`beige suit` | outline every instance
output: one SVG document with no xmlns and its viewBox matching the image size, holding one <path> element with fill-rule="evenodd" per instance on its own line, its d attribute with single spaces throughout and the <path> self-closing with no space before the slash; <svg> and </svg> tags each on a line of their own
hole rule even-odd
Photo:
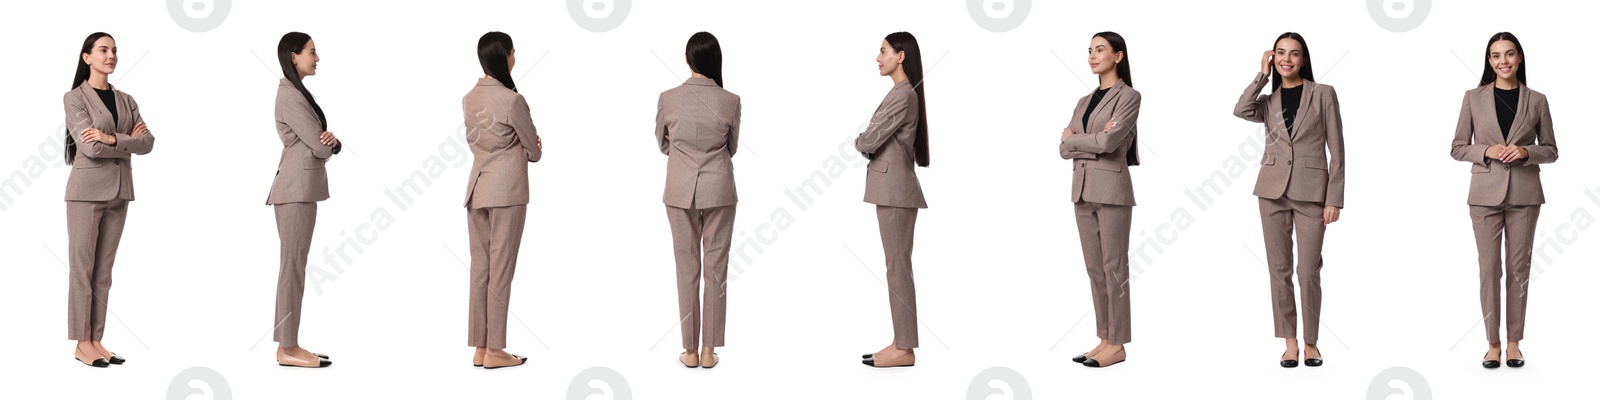
<svg viewBox="0 0 1600 400">
<path fill-rule="evenodd" d="M 1466 92 L 1452 145 L 1452 158 L 1472 164 L 1468 202 L 1478 249 L 1480 270 L 1480 300 L 1488 342 L 1499 343 L 1502 265 L 1501 260 L 1502 235 L 1505 252 L 1505 319 L 1507 340 L 1515 342 L 1523 338 L 1532 250 L 1540 207 L 1544 202 L 1539 164 L 1556 162 L 1558 154 L 1548 103 L 1545 95 L 1521 85 L 1515 115 L 1509 135 L 1502 138 L 1492 85 L 1484 85 Z M 1527 151 L 1526 158 L 1507 163 L 1485 157 L 1485 152 L 1489 146 L 1508 144 L 1524 147 Z"/>
<path fill-rule="evenodd" d="M 1069 127 L 1075 133 L 1062 140 L 1058 148 L 1063 159 L 1075 159 L 1071 193 L 1087 272 L 1090 279 L 1098 337 L 1114 344 L 1131 343 L 1131 301 L 1128 268 L 1128 251 L 1134 193 L 1127 157 L 1137 136 L 1137 122 L 1142 101 L 1141 93 L 1119 80 L 1108 91 L 1092 111 L 1087 109 L 1093 94 L 1081 98 L 1074 110 Z M 1083 125 L 1084 113 L 1090 113 L 1088 126 Z M 1109 130 L 1104 128 L 1111 120 L 1117 124 Z"/>
<path fill-rule="evenodd" d="M 727 264 L 737 199 L 731 158 L 737 150 L 741 113 L 740 98 L 718 86 L 713 79 L 692 77 L 682 85 L 664 92 L 659 96 L 655 135 L 660 151 L 668 157 L 666 183 L 663 197 L 672 234 L 676 265 L 680 326 L 683 348 L 692 353 L 700 346 L 719 347 L 724 345 L 726 305 Z M 703 311 L 700 299 L 702 273 L 705 279 Z"/>
<path fill-rule="evenodd" d="M 928 207 L 915 172 L 915 143 L 920 114 L 918 96 L 908 79 L 893 86 L 875 112 L 867 130 L 859 135 L 855 143 L 856 149 L 870 158 L 865 185 L 864 202 L 875 204 L 886 261 L 886 277 L 889 293 L 895 347 L 903 349 L 919 347 L 914 278 L 912 271 L 912 253 L 917 209 Z"/>
<path fill-rule="evenodd" d="M 275 220 L 280 239 L 280 268 L 277 289 L 274 323 L 274 340 L 282 347 L 297 347 L 306 269 L 316 221 L 317 202 L 329 198 L 328 181 L 325 164 L 328 159 L 342 150 L 342 142 L 333 146 L 322 145 L 319 137 L 324 131 L 321 121 L 303 94 L 287 79 L 281 79 L 276 96 L 274 115 L 278 136 L 283 146 L 279 164 L 266 203 L 274 206 Z"/>
<path fill-rule="evenodd" d="M 1304 341 L 1309 344 L 1317 344 L 1320 324 L 1322 247 L 1326 227 L 1323 216 L 1325 206 L 1343 208 L 1344 192 L 1344 153 L 1341 114 L 1336 92 L 1332 86 L 1305 80 L 1292 128 L 1285 124 L 1281 93 L 1275 89 L 1268 96 L 1259 93 L 1271 83 L 1268 74 L 1258 74 L 1237 101 L 1233 115 L 1249 121 L 1266 124 L 1265 150 L 1254 192 L 1258 197 L 1271 284 L 1275 335 L 1281 338 L 1296 338 L 1295 290 L 1292 276 L 1298 273 L 1302 295 Z"/>
<path fill-rule="evenodd" d="M 542 152 L 526 99 L 492 78 L 482 78 L 462 100 L 467 140 L 474 156 L 465 203 L 467 209 L 471 260 L 469 314 L 469 346 L 504 349 L 506 340 L 506 325 L 511 286 L 525 223 L 529 193 L 527 164 L 541 160 Z"/>
<path fill-rule="evenodd" d="M 148 154 L 153 148 L 154 138 L 152 134 L 131 135 L 136 125 L 143 122 L 138 106 L 131 96 L 113 88 L 117 115 L 115 119 L 91 86 L 86 82 L 78 87 L 64 94 L 66 135 L 77 145 L 65 193 L 69 242 L 68 340 L 97 340 L 102 339 L 112 277 L 112 269 L 127 215 L 128 203 L 134 199 L 131 165 L 131 156 Z M 117 138 L 114 145 L 81 141 L 82 131 L 92 127 Z"/>
</svg>

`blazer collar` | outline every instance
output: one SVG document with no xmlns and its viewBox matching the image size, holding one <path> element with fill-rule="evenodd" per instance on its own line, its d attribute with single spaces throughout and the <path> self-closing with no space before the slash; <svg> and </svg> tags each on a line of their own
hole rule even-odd
<svg viewBox="0 0 1600 400">
<path fill-rule="evenodd" d="M 1530 97 L 1530 90 L 1523 84 L 1519 82 L 1518 89 L 1518 102 L 1513 121 L 1510 133 L 1506 138 L 1509 143 L 1514 143 L 1519 136 L 1524 131 L 1524 127 L 1530 117 L 1530 111 L 1529 107 Z"/>
<path fill-rule="evenodd" d="M 478 79 L 476 86 L 491 86 L 506 87 L 499 80 L 491 77 L 486 77 Z"/>
<path fill-rule="evenodd" d="M 1518 84 L 1518 101 L 1509 135 L 1502 138 L 1500 135 L 1487 135 L 1489 142 L 1496 144 L 1505 144 L 1514 142 L 1521 134 L 1523 126 L 1528 122 L 1530 110 L 1528 104 L 1530 100 L 1530 90 L 1525 84 Z M 1475 110 L 1474 118 L 1489 122 L 1489 126 L 1493 127 L 1495 132 L 1498 132 L 1497 107 L 1495 95 L 1495 88 L 1492 83 L 1479 87 L 1474 95 Z"/>
<path fill-rule="evenodd" d="M 1283 117 L 1281 88 L 1272 92 L 1269 101 L 1269 111 L 1274 116 L 1272 120 L 1278 130 L 1288 135 L 1288 139 L 1292 140 L 1296 135 L 1292 132 L 1298 132 L 1310 103 L 1314 102 L 1317 84 L 1316 82 L 1307 80 L 1299 87 L 1301 91 L 1301 97 L 1295 113 L 1294 129 L 1290 130 Z"/>
<path fill-rule="evenodd" d="M 704 78 L 692 76 L 685 81 L 685 85 L 712 86 L 718 86 L 715 80 L 708 78 Z"/>
<path fill-rule="evenodd" d="M 91 112 L 97 112 L 104 115 L 109 119 L 110 115 L 110 110 L 106 108 L 98 96 L 96 90 L 86 81 L 79 86 L 77 90 L 87 99 L 88 106 Z M 116 89 L 114 85 L 108 83 L 108 89 L 113 92 L 118 115 L 119 122 L 130 122 L 131 114 L 123 93 Z M 123 130 L 122 123 L 113 123 L 114 129 Z M 131 124 L 127 125 L 131 128 Z"/>
<path fill-rule="evenodd" d="M 1108 89 L 1107 93 L 1091 112 L 1090 120 L 1093 121 L 1111 107 L 1108 106 L 1128 87 L 1123 80 L 1119 79 Z M 1099 129 L 1091 132 L 1088 127 L 1084 125 L 1082 133 L 1098 133 Z M 1096 86 L 1095 91 L 1100 90 Z M 1080 119 L 1079 123 L 1083 122 Z M 1092 96 L 1093 92 L 1089 95 Z"/>
</svg>

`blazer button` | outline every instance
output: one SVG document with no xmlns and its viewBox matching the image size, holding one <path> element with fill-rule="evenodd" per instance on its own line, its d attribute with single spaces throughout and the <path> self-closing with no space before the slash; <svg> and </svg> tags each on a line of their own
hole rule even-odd
<svg viewBox="0 0 1600 400">
<path fill-rule="evenodd" d="M 1286 163 L 1289 165 L 1293 165 L 1293 161 L 1291 160 L 1290 160 Z"/>
<path fill-rule="evenodd" d="M 114 165 L 120 165 L 120 160 L 114 160 Z"/>
</svg>

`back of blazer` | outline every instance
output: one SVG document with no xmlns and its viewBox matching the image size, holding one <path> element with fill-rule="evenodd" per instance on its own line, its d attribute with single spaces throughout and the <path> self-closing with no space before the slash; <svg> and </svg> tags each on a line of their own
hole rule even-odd
<svg viewBox="0 0 1600 400">
<path fill-rule="evenodd" d="M 275 104 L 275 117 L 277 132 L 283 147 L 279 165 L 270 190 L 266 204 L 278 204 L 321 201 L 329 198 L 328 179 L 325 167 L 326 160 L 342 149 L 342 143 L 332 147 L 321 144 L 322 123 L 305 97 L 286 79 L 280 79 Z"/>
<path fill-rule="evenodd" d="M 1289 199 L 1343 208 L 1345 178 L 1342 118 L 1336 92 L 1332 86 L 1309 81 L 1303 83 L 1302 96 L 1296 115 L 1292 132 L 1286 126 L 1281 112 L 1282 100 L 1278 90 L 1264 96 L 1259 93 L 1271 82 L 1268 74 L 1258 74 L 1254 81 L 1248 86 L 1236 105 L 1233 115 L 1246 120 L 1266 124 L 1265 147 L 1254 195 L 1269 199 L 1277 199 L 1287 195 Z"/>
<path fill-rule="evenodd" d="M 502 207 L 527 204 L 529 200 L 529 188 L 527 164 L 541 160 L 542 151 L 536 144 L 539 138 L 531 118 L 529 106 L 522 95 L 509 89 L 494 78 L 481 78 L 462 100 L 466 130 L 466 139 L 474 156 L 464 206 L 470 208 Z"/>
<path fill-rule="evenodd" d="M 736 153 L 741 115 L 741 99 L 736 95 L 721 88 L 710 78 L 691 77 L 682 85 L 664 92 L 659 96 L 655 135 L 660 151 L 669 157 L 663 201 L 668 206 L 686 209 L 702 209 L 732 205 L 738 202 L 731 158 Z"/>
<path fill-rule="evenodd" d="M 1451 150 L 1452 157 L 1458 160 L 1472 163 L 1468 204 L 1481 206 L 1514 205 L 1536 205 L 1544 203 L 1539 164 L 1553 163 L 1559 156 L 1546 96 L 1522 84 L 1513 124 L 1509 135 L 1502 137 L 1497 115 L 1492 84 L 1468 90 L 1465 94 Z M 1526 158 L 1507 163 L 1489 159 L 1484 155 L 1489 146 L 1512 144 L 1526 148 L 1528 154 Z"/>
<path fill-rule="evenodd" d="M 1069 126 L 1077 133 L 1066 138 L 1058 147 L 1063 159 L 1075 159 L 1071 198 L 1072 202 L 1084 201 L 1105 204 L 1132 206 L 1136 205 L 1127 156 L 1137 134 L 1137 122 L 1142 101 L 1142 95 L 1119 79 L 1091 113 L 1088 127 L 1082 125 L 1083 117 L 1093 93 L 1080 99 L 1075 109 Z M 1116 121 L 1116 126 L 1109 130 L 1103 128 L 1108 121 Z"/>
<path fill-rule="evenodd" d="M 918 97 L 908 79 L 895 85 L 880 104 L 866 132 L 859 134 L 855 144 L 858 151 L 872 155 L 872 159 L 868 164 L 864 202 L 885 206 L 905 208 L 928 208 L 915 171 L 914 144 L 920 117 Z"/>
<path fill-rule="evenodd" d="M 153 149 L 154 137 L 151 133 L 134 137 L 130 135 L 135 126 L 143 122 L 138 106 L 131 96 L 113 88 L 118 117 L 115 123 L 111 114 L 92 87 L 87 82 L 64 94 L 65 122 L 69 136 L 77 143 L 77 151 L 67 183 L 65 201 L 108 201 L 113 199 L 134 200 L 134 191 L 131 170 L 131 155 L 147 155 Z M 81 139 L 82 131 L 91 127 L 116 137 L 116 145 L 107 145 L 97 142 L 84 143 Z"/>
</svg>

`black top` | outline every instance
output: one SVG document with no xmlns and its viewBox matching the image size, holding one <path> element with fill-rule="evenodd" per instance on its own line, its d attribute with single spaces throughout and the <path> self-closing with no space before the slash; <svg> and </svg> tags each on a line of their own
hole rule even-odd
<svg viewBox="0 0 1600 400">
<path fill-rule="evenodd" d="M 1083 128 L 1085 132 L 1080 133 L 1087 133 L 1100 132 L 1098 131 L 1090 131 L 1091 128 L 1088 125 L 1090 116 L 1104 96 L 1109 92 L 1110 88 L 1103 89 L 1099 89 L 1094 92 L 1085 110 L 1082 120 Z"/>
<path fill-rule="evenodd" d="M 108 90 L 94 89 L 100 98 L 104 105 L 109 111 L 113 118 L 114 124 L 117 123 L 119 118 L 115 101 L 115 92 L 112 90 Z"/>
<path fill-rule="evenodd" d="M 1513 123 L 1518 104 L 1520 87 L 1508 90 L 1496 88 L 1494 89 L 1497 117 L 1500 128 L 1502 132 L 1503 139 L 1507 139 Z"/>
<path fill-rule="evenodd" d="M 1302 89 L 1306 86 L 1302 84 L 1293 88 L 1281 88 L 1280 91 L 1282 106 L 1282 112 L 1285 124 L 1289 132 L 1292 136 L 1295 118 L 1301 101 Z"/>
</svg>

